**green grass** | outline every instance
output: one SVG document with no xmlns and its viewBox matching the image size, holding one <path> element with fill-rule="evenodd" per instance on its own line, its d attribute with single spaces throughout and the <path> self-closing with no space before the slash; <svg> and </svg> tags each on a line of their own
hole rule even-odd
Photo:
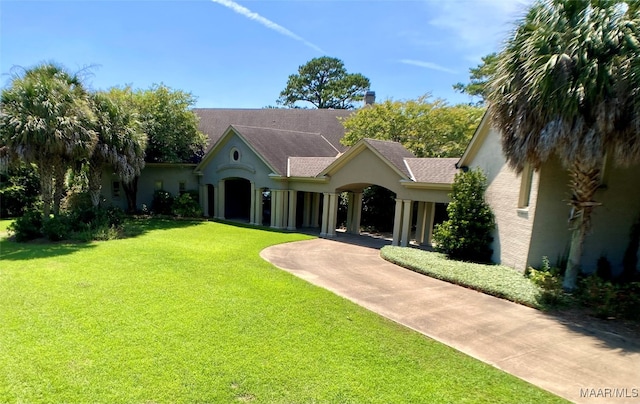
<svg viewBox="0 0 640 404">
<path fill-rule="evenodd" d="M 140 236 L 128 239 L 82 244 L 19 244 L 3 239 L 0 247 L 0 402 L 36 402 L 169 403 L 193 402 L 320 403 L 513 402 L 523 403 L 560 402 L 558 397 L 387 320 L 329 292 L 278 269 L 259 258 L 258 252 L 269 245 L 309 238 L 305 236 L 205 222 L 152 221 L 144 225 Z"/>
<path fill-rule="evenodd" d="M 450 260 L 443 254 L 404 247 L 386 246 L 381 249 L 381 256 L 385 259 L 398 265 L 429 276 L 452 283 L 464 286 L 491 295 L 536 308 L 546 308 L 539 301 L 541 290 L 521 273 L 507 266 L 495 265 L 486 265 Z"/>
</svg>

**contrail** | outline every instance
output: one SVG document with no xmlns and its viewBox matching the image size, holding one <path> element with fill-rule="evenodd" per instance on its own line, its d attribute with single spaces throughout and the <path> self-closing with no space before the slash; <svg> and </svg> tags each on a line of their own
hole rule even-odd
<svg viewBox="0 0 640 404">
<path fill-rule="evenodd" d="M 401 63 L 406 64 L 417 66 L 430 69 L 441 71 L 453 74 L 457 73 L 455 71 L 439 65 L 434 63 L 422 61 L 406 59 L 402 59 L 404 60 L 400 60 Z"/>
<path fill-rule="evenodd" d="M 233 11 L 259 23 L 266 27 L 286 36 L 287 36 L 303 43 L 307 46 L 321 53 L 325 53 L 321 48 L 299 36 L 287 29 L 267 19 L 243 6 L 242 6 L 235 2 L 230 0 L 211 0 L 212 2 L 217 3 L 231 9 Z"/>
</svg>

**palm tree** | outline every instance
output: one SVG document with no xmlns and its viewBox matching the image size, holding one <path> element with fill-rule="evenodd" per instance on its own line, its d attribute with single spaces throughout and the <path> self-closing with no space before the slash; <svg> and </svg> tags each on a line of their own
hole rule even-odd
<svg viewBox="0 0 640 404">
<path fill-rule="evenodd" d="M 78 76 L 68 73 L 63 67 L 50 63 L 44 63 L 14 77 L 9 88 L 3 90 L 0 100 L 0 148 L 4 148 L 4 154 L 14 160 L 20 160 L 37 165 L 40 181 L 44 217 L 48 219 L 53 202 L 53 213 L 58 214 L 65 174 L 72 161 L 77 161 L 91 154 L 96 142 L 96 136 L 91 127 L 94 118 L 88 102 L 88 95 Z"/>
<path fill-rule="evenodd" d="M 598 204 L 593 197 L 599 186 L 605 156 L 618 166 L 626 166 L 640 161 L 640 2 L 607 0 L 537 0 L 515 29 L 498 58 L 496 73 L 489 81 L 489 109 L 494 126 L 502 131 L 502 146 L 510 165 L 520 172 L 528 164 L 537 169 L 552 156 L 559 158 L 570 174 L 572 236 L 564 284 L 565 290 L 575 289 L 585 236 L 589 230 L 592 211 Z"/>
<path fill-rule="evenodd" d="M 98 136 L 98 141 L 94 151 L 89 160 L 89 174 L 88 179 L 89 191 L 93 206 L 98 206 L 101 189 L 102 173 L 106 167 L 112 167 L 122 182 L 128 184 L 136 178 L 144 167 L 144 153 L 146 145 L 146 135 L 141 132 L 132 104 L 127 106 L 125 100 L 116 93 L 99 93 L 92 95 L 92 104 L 97 117 L 95 130 Z"/>
</svg>

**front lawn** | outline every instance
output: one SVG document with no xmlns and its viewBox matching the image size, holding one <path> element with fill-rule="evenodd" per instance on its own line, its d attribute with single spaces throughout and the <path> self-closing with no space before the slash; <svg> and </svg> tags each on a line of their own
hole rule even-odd
<svg viewBox="0 0 640 404">
<path fill-rule="evenodd" d="M 150 221 L 136 238 L 84 244 L 19 244 L 3 239 L 0 247 L 0 402 L 150 402 L 218 402 L 297 403 L 320 402 L 350 403 L 485 402 L 525 403 L 560 402 L 560 398 L 372 313 L 325 290 L 312 285 L 260 259 L 258 252 L 269 245 L 309 238 L 305 236 L 205 222 Z"/>
</svg>

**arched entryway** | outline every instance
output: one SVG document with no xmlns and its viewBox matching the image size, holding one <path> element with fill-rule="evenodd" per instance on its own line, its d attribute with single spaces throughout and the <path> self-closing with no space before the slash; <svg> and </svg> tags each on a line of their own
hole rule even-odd
<svg viewBox="0 0 640 404">
<path fill-rule="evenodd" d="M 349 233 L 358 234 L 362 231 L 376 235 L 391 234 L 394 227 L 394 220 L 396 200 L 396 195 L 393 191 L 381 186 L 370 184 L 359 183 L 342 186 L 337 190 L 341 192 L 336 226 L 343 228 Z"/>
<path fill-rule="evenodd" d="M 241 178 L 231 178 L 224 181 L 224 219 L 240 220 L 249 222 L 251 217 L 251 181 Z"/>
</svg>

